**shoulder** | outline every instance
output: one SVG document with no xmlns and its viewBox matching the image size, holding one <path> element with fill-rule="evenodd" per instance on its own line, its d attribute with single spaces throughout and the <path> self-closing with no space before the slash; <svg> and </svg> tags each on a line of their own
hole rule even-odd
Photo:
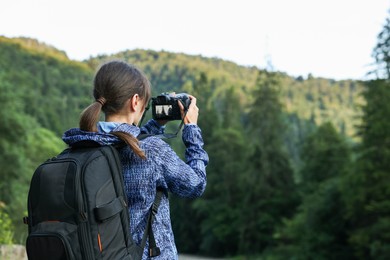
<svg viewBox="0 0 390 260">
<path fill-rule="evenodd" d="M 161 138 L 153 136 L 149 136 L 139 141 L 140 142 L 140 146 L 144 151 L 156 153 L 160 153 L 165 150 L 167 149 L 171 149 L 171 147 L 164 141 Z"/>
</svg>

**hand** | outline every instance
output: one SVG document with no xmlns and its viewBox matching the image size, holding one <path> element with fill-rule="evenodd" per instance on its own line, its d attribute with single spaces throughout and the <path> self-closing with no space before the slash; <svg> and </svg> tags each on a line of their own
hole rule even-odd
<svg viewBox="0 0 390 260">
<path fill-rule="evenodd" d="M 182 118 L 184 117 L 184 124 L 197 124 L 199 109 L 196 105 L 196 98 L 193 96 L 189 95 L 189 97 L 191 101 L 190 105 L 186 114 L 185 113 L 183 104 L 179 101 L 178 100 L 178 104 L 180 108 L 182 116 Z M 183 116 L 185 115 L 185 117 Z"/>
</svg>

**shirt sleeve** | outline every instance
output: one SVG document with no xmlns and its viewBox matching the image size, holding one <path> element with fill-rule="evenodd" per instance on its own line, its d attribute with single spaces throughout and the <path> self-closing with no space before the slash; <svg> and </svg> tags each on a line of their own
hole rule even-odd
<svg viewBox="0 0 390 260">
<path fill-rule="evenodd" d="M 152 119 L 151 118 L 145 125 L 140 128 L 141 132 L 141 134 L 150 134 L 155 135 L 164 134 L 165 126 L 161 126 L 156 120 Z"/>
<path fill-rule="evenodd" d="M 184 125 L 182 138 L 186 148 L 185 154 L 186 162 L 180 159 L 168 144 L 163 145 L 160 150 L 161 160 L 159 164 L 165 182 L 169 191 L 180 197 L 193 198 L 201 196 L 205 189 L 207 181 L 206 174 L 206 169 L 209 159 L 207 154 L 203 147 L 203 141 L 200 128 L 196 125 Z"/>
</svg>

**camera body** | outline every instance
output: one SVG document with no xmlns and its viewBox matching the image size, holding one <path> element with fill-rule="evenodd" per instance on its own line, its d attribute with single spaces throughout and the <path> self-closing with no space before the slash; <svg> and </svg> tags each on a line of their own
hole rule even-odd
<svg viewBox="0 0 390 260">
<path fill-rule="evenodd" d="M 187 110 L 191 102 L 190 98 L 189 98 L 188 94 L 184 93 L 180 93 L 173 96 L 168 93 L 162 93 L 156 97 L 152 98 L 152 113 L 153 119 L 158 120 L 169 120 L 167 121 L 176 120 L 182 120 L 181 113 L 178 101 L 182 103 L 186 111 Z"/>
</svg>

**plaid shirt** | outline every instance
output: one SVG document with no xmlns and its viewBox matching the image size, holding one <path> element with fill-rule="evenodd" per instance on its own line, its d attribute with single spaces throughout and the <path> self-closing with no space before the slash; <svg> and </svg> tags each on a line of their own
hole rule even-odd
<svg viewBox="0 0 390 260">
<path fill-rule="evenodd" d="M 157 187 L 181 197 L 194 198 L 201 196 L 205 189 L 206 183 L 206 173 L 205 169 L 208 162 L 208 156 L 203 147 L 203 141 L 200 128 L 196 125 L 184 125 L 182 137 L 186 149 L 185 153 L 186 163 L 182 160 L 178 156 L 167 143 L 157 137 L 149 137 L 140 141 L 140 147 L 145 153 L 148 159 L 144 160 L 135 155 L 129 147 L 122 149 L 120 153 L 129 208 L 131 233 L 135 242 L 140 244 L 146 225 L 149 210 L 154 200 Z M 142 134 L 161 134 L 165 130 L 156 122 L 152 119 L 142 128 L 124 123 L 98 122 L 98 133 L 86 132 L 76 128 L 66 131 L 63 136 L 64 142 L 71 146 L 76 142 L 86 140 L 93 140 L 102 145 L 118 144 L 120 140 L 115 136 L 107 133 L 112 130 L 126 132 L 135 136 Z M 157 245 L 161 251 L 161 255 L 152 259 L 166 259 L 170 260 L 178 258 L 171 225 L 168 197 L 164 196 L 153 224 L 153 229 Z M 143 259 L 148 259 L 147 251 L 148 247 L 148 242 L 144 251 Z"/>
</svg>

